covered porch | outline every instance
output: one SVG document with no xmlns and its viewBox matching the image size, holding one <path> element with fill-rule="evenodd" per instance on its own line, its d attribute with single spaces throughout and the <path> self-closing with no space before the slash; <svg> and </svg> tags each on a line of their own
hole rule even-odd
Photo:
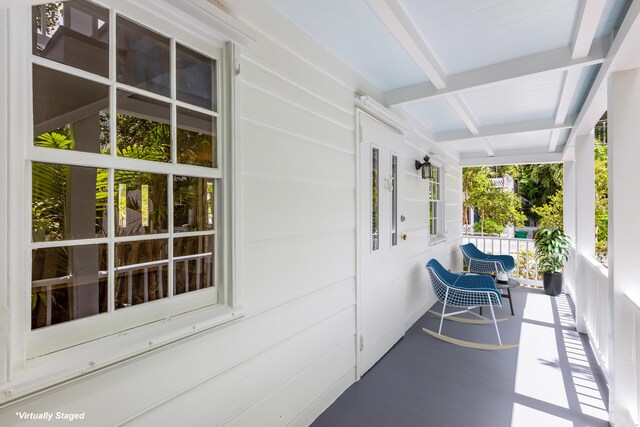
<svg viewBox="0 0 640 427">
<path fill-rule="evenodd" d="M 61 2 L 0 0 L 0 425 L 21 425 L 27 416 L 61 413 L 82 415 L 86 425 L 343 426 L 640 426 L 640 233 L 638 185 L 640 181 L 640 0 L 457 0 L 69 0 Z M 574 243 L 564 274 L 564 293 L 555 298 L 524 286 L 513 291 L 514 317 L 507 302 L 498 312 L 503 340 L 517 348 L 486 352 L 442 342 L 422 330 L 436 330 L 438 303 L 424 264 L 434 258 L 452 272 L 463 270 L 463 167 L 541 163 L 563 164 L 563 227 Z M 53 222 L 60 240 L 37 239 L 33 167 L 54 163 L 69 169 L 82 167 L 93 180 L 103 167 L 104 189 L 81 179 L 47 182 L 56 188 L 67 181 L 70 195 L 84 184 L 82 219 L 91 236 L 73 238 L 69 211 Z M 96 152 L 37 146 L 39 84 L 51 89 L 47 102 L 93 94 L 98 97 L 61 121 Z M 594 126 L 606 111 L 608 118 L 608 269 L 595 259 Z M 124 139 L 117 127 L 123 113 L 171 127 L 165 134 L 164 158 L 126 158 L 113 148 Z M 118 211 L 149 215 L 148 184 L 132 197 L 115 183 L 120 171 L 154 175 L 163 184 L 154 234 L 118 235 L 127 224 Z M 84 261 L 67 262 L 46 279 L 38 300 L 37 250 L 88 247 L 102 250 L 91 277 L 83 273 Z M 51 24 L 102 50 L 104 74 L 86 68 L 98 64 L 68 48 L 70 62 L 38 51 Z M 205 116 L 207 166 L 180 163 L 180 135 L 199 126 L 181 116 L 189 111 Z M 75 292 L 88 284 L 95 288 L 63 318 L 51 320 L 52 286 Z M 202 225 L 190 228 L 179 184 L 196 178 L 210 180 L 199 184 Z M 154 261 L 119 265 L 117 247 L 163 240 Z M 469 325 L 446 321 L 447 335 L 472 341 L 494 342 L 494 325 Z M 180 84 L 199 95 L 189 78 L 179 79 L 180 69 L 206 80 L 207 108 L 180 98 Z M 183 255 L 174 238 L 216 236 L 215 249 Z M 93 126 L 91 138 L 81 136 L 80 116 L 91 109 L 93 125 L 107 117 L 109 128 Z M 149 85 L 134 85 L 121 69 L 131 57 Z M 157 269 L 160 302 L 149 297 L 149 268 Z M 127 104 L 126 91 L 151 101 L 142 111 Z M 139 304 L 126 297 L 117 305 L 118 277 L 130 296 L 138 288 Z M 506 248 L 529 251 L 529 243 L 507 241 Z M 103 227 L 96 229 L 96 203 L 104 208 Z M 126 268 L 143 269 L 136 286 Z M 164 51 L 158 58 L 136 35 Z M 63 80 L 99 84 L 99 92 Z M 190 61 L 204 61 L 208 67 L 189 67 Z M 50 11 L 68 10 L 52 20 Z M 33 322 L 39 304 L 41 323 Z"/>
</svg>

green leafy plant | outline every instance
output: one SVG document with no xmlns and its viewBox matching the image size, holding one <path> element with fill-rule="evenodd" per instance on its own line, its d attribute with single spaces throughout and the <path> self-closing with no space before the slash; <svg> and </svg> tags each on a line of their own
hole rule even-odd
<svg viewBox="0 0 640 427">
<path fill-rule="evenodd" d="M 520 278 L 534 280 L 541 280 L 541 275 L 537 266 L 536 259 L 534 251 L 529 249 L 527 250 L 521 250 L 518 254 L 517 252 L 513 252 L 510 254 L 517 259 L 517 263 L 516 267 L 515 276 Z"/>
<path fill-rule="evenodd" d="M 545 273 L 560 272 L 566 263 L 570 252 L 571 244 L 570 238 L 560 228 L 545 228 L 538 230 L 534 237 L 536 252 L 536 258 L 540 270 Z"/>
</svg>

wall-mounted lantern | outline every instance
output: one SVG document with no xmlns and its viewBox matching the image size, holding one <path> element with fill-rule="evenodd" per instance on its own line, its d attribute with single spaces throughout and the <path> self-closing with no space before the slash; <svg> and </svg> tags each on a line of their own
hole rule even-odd
<svg viewBox="0 0 640 427">
<path fill-rule="evenodd" d="M 424 163 L 423 163 L 418 160 L 415 161 L 415 166 L 416 170 L 421 170 L 421 173 L 422 179 L 430 179 L 431 177 L 431 163 L 429 162 L 430 158 L 427 154 L 423 157 Z"/>
</svg>

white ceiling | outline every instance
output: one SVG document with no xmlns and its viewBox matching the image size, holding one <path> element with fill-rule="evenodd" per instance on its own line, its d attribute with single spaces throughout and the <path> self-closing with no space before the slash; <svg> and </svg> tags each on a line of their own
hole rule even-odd
<svg viewBox="0 0 640 427">
<path fill-rule="evenodd" d="M 600 74 L 611 71 L 611 67 L 601 67 L 602 63 L 612 64 L 611 58 L 607 56 L 627 13 L 637 14 L 636 8 L 629 8 L 632 0 L 274 0 L 268 0 L 274 7 L 384 92 L 386 105 L 402 113 L 402 109 L 413 115 L 431 131 L 434 143 L 443 145 L 462 159 L 493 159 L 546 155 L 548 159 L 559 159 L 572 134 L 571 129 L 579 120 L 581 128 L 585 126 L 583 110 L 589 109 L 589 119 L 594 115 L 589 94 L 603 84 Z M 627 28 L 619 38 L 631 33 Z"/>
</svg>

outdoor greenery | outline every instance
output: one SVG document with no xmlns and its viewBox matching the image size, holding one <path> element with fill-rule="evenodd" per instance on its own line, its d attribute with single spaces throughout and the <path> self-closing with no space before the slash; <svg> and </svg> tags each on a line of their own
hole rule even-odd
<svg viewBox="0 0 640 427">
<path fill-rule="evenodd" d="M 510 224 L 517 226 L 522 225 L 521 219 L 529 217 L 541 228 L 563 228 L 563 164 L 538 164 L 536 165 L 520 165 L 502 166 L 497 168 L 481 167 L 467 168 L 463 170 L 464 213 L 463 223 L 470 224 L 467 207 L 474 207 L 481 218 L 474 225 L 474 233 L 499 234 Z M 607 254 L 608 222 L 608 206 L 607 163 L 608 155 L 607 144 L 601 141 L 606 138 L 606 132 L 600 131 L 595 141 L 595 187 L 596 197 L 595 204 L 596 256 L 602 262 L 606 262 Z M 518 195 L 505 196 L 506 192 L 498 191 L 490 179 L 500 177 L 509 174 L 517 183 Z"/>
<path fill-rule="evenodd" d="M 522 202 L 517 194 L 499 189 L 491 179 L 501 176 L 490 167 L 476 167 L 474 168 L 465 168 L 463 172 L 464 212 L 466 216 L 468 207 L 474 207 L 479 216 L 479 220 L 474 227 L 474 231 L 479 233 L 498 234 L 504 231 L 505 227 L 509 225 L 522 226 L 526 218 L 522 211 Z M 468 218 L 464 223 L 469 223 Z"/>
<path fill-rule="evenodd" d="M 549 273 L 561 271 L 567 261 L 571 246 L 570 238 L 566 235 L 562 229 L 556 228 L 540 228 L 534 236 L 536 252 L 536 258 L 540 271 Z"/>
<path fill-rule="evenodd" d="M 596 236 L 596 255 L 600 262 L 606 262 L 608 250 L 607 244 L 608 238 L 608 146 L 599 139 L 595 139 L 595 189 L 596 193 L 595 208 Z"/>
</svg>

